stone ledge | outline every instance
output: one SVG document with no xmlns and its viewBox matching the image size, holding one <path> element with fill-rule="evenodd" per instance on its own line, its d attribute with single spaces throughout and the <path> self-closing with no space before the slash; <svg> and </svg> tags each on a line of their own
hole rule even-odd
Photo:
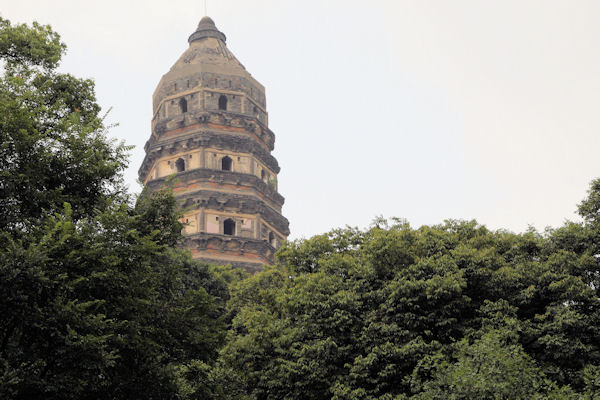
<svg viewBox="0 0 600 400">
<path fill-rule="evenodd" d="M 199 191 L 189 192 L 177 198 L 184 209 L 194 209 L 203 208 L 207 210 L 226 211 L 249 214 L 260 215 L 267 223 L 271 225 L 286 237 L 289 235 L 289 221 L 279 212 L 271 208 L 262 201 L 251 196 L 210 191 L 211 190 L 197 190 Z"/>
<path fill-rule="evenodd" d="M 274 133 L 265 125 L 260 121 L 253 117 L 244 114 L 227 111 L 214 111 L 201 111 L 189 112 L 177 115 L 154 122 L 152 126 L 152 134 L 145 146 L 145 150 L 159 141 L 161 135 L 172 130 L 184 128 L 191 125 L 200 124 L 210 124 L 223 125 L 228 127 L 241 129 L 248 134 L 253 134 L 271 151 L 274 149 L 275 137 Z"/>
<path fill-rule="evenodd" d="M 235 152 L 252 154 L 275 173 L 279 173 L 280 169 L 277 161 L 272 155 L 257 144 L 253 139 L 230 135 L 225 136 L 221 133 L 217 133 L 208 131 L 200 131 L 198 132 L 192 132 L 181 137 L 159 143 L 146 149 L 146 154 L 138 172 L 139 179 L 143 181 L 149 172 L 154 161 L 164 156 L 173 154 L 192 149 L 212 147 L 217 149 L 230 150 Z"/>
<path fill-rule="evenodd" d="M 226 184 L 238 186 L 244 186 L 257 189 L 257 191 L 275 204 L 282 206 L 285 200 L 283 196 L 259 178 L 253 175 L 235 172 L 198 168 L 180 172 L 172 176 L 162 177 L 148 181 L 145 186 L 154 192 L 165 186 L 166 181 L 174 177 L 184 183 L 188 183 L 198 181 L 212 182 L 221 185 Z"/>
<path fill-rule="evenodd" d="M 190 235 L 186 235 L 182 241 L 183 246 L 190 249 L 195 258 L 210 258 L 216 260 L 221 263 L 230 263 L 234 262 L 246 264 L 271 264 L 275 261 L 273 256 L 276 250 L 271 244 L 263 240 L 238 236 L 232 236 L 220 234 L 202 233 L 195 233 Z M 246 257 L 247 259 L 242 260 L 227 260 L 227 259 Z M 208 252 L 213 250 L 216 254 L 213 258 Z"/>
</svg>

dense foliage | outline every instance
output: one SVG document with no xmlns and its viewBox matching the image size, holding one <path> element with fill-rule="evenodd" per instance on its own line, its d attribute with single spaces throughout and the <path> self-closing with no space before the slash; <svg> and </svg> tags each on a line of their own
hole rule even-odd
<svg viewBox="0 0 600 400">
<path fill-rule="evenodd" d="M 142 196 L 134 206 L 123 189 L 121 173 L 126 166 L 126 147 L 107 139 L 99 107 L 95 100 L 93 82 L 57 72 L 56 68 L 65 48 L 56 33 L 46 26 L 11 25 L 8 21 L 0 19 L 0 57 L 4 65 L 0 84 L 0 399 L 159 399 L 182 398 L 192 385 L 198 393 L 204 385 L 189 381 L 189 370 L 207 371 L 224 340 L 225 326 L 221 317 L 227 292 L 225 284 L 204 266 L 194 263 L 187 254 L 173 248 L 182 234 L 175 202 L 168 192 Z"/>
<path fill-rule="evenodd" d="M 560 229 L 520 234 L 491 231 L 473 221 L 448 221 L 441 225 L 414 229 L 402 220 L 378 220 L 367 232 L 348 228 L 285 244 L 278 254 L 278 265 L 233 285 L 228 311 L 234 315 L 230 339 L 221 353 L 220 373 L 236 384 L 238 398 L 261 399 L 465 399 L 600 398 L 600 248 L 600 180 L 593 182 L 589 196 L 579 207 L 585 223 L 568 223 Z"/>
<path fill-rule="evenodd" d="M 92 83 L 55 70 L 65 49 L 57 34 L 45 26 L 12 25 L 0 18 L 0 54 L 3 70 L 0 92 L 0 399 L 333 399 L 338 400 L 467 399 L 600 399 L 600 180 L 594 181 L 579 210 L 584 221 L 541 233 L 534 230 L 521 234 L 489 230 L 473 221 L 454 221 L 414 229 L 403 220 L 378 220 L 367 230 L 348 228 L 284 244 L 277 254 L 277 264 L 253 276 L 232 268 L 209 267 L 193 262 L 187 253 L 174 249 L 182 234 L 175 201 L 168 191 L 140 196 L 135 205 L 123 189 L 121 173 L 126 166 L 127 147 L 108 140 Z"/>
</svg>

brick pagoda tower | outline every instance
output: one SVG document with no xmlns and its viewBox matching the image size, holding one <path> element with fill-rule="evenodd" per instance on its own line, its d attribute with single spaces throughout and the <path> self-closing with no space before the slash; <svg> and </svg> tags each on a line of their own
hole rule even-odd
<svg viewBox="0 0 600 400">
<path fill-rule="evenodd" d="M 273 254 L 289 234 L 288 221 L 280 212 L 285 199 L 277 192 L 277 175 L 280 169 L 276 159 L 271 155 L 275 139 L 273 132 L 269 129 L 264 87 L 249 74 L 244 67 L 226 47 L 226 38 L 209 17 L 204 17 L 188 40 L 189 47 L 160 81 L 153 95 L 152 135 L 145 145 L 146 156 L 139 170 L 140 180 L 151 190 L 159 190 L 171 176 L 176 175 L 174 193 L 184 212 L 184 245 L 191 250 L 194 258 L 221 264 L 229 264 L 252 271 L 258 271 L 264 263 L 273 263 Z"/>
</svg>

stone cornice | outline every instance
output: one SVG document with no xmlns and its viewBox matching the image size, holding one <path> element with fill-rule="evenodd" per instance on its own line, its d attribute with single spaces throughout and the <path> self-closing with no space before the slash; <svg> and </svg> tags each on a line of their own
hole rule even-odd
<svg viewBox="0 0 600 400">
<path fill-rule="evenodd" d="M 260 215 L 267 223 L 276 229 L 282 234 L 287 237 L 289 234 L 289 222 L 284 216 L 255 197 L 251 196 L 211 191 L 209 190 L 199 190 L 192 192 L 188 192 L 178 197 L 179 202 L 185 211 L 200 208 L 211 210 Z"/>
<path fill-rule="evenodd" d="M 261 258 L 267 263 L 273 263 L 273 256 L 276 250 L 271 244 L 266 241 L 258 239 L 239 236 L 232 236 L 219 234 L 195 233 L 196 234 L 186 235 L 182 240 L 185 247 L 191 249 L 192 253 L 199 252 L 199 258 L 210 258 L 216 260 L 213 262 L 223 263 L 216 254 L 214 258 L 202 253 L 208 250 L 215 251 L 221 254 L 226 258 L 228 254 L 237 253 L 240 257 L 247 253 L 255 255 Z M 254 261 L 249 259 L 247 264 L 260 264 L 261 260 Z M 225 261 L 226 264 L 231 262 Z"/>
<path fill-rule="evenodd" d="M 270 151 L 274 150 L 275 135 L 268 127 L 254 117 L 243 114 L 226 111 L 191 111 L 186 113 L 163 119 L 153 121 L 152 126 L 152 134 L 145 146 L 147 152 L 147 147 L 151 146 L 160 141 L 161 136 L 170 131 L 198 124 L 205 125 L 220 125 L 239 130 L 255 138 Z"/>
<path fill-rule="evenodd" d="M 269 185 L 254 175 L 242 173 L 226 171 L 198 168 L 200 169 L 193 169 L 177 173 L 175 176 L 182 184 L 188 185 L 193 182 L 207 182 L 216 183 L 220 185 L 231 185 L 239 187 L 246 187 L 255 189 L 263 196 L 281 207 L 285 201 L 284 197 Z M 174 176 L 168 176 L 151 180 L 146 183 L 146 187 L 153 191 L 158 190 L 165 186 L 166 181 Z"/>
<path fill-rule="evenodd" d="M 138 172 L 139 179 L 144 181 L 153 164 L 157 159 L 180 152 L 205 147 L 214 148 L 226 150 L 230 150 L 235 152 L 251 154 L 264 164 L 275 173 L 279 173 L 280 168 L 276 159 L 253 139 L 213 132 L 206 130 L 201 131 L 191 132 L 189 134 L 168 140 L 162 141 L 150 147 L 146 146 L 146 154 Z"/>
</svg>

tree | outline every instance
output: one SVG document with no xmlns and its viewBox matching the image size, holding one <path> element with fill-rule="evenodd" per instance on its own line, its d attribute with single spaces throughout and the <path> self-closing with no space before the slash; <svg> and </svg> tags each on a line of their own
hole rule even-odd
<svg viewBox="0 0 600 400">
<path fill-rule="evenodd" d="M 518 336 L 508 325 L 495 329 L 491 329 L 480 332 L 472 342 L 466 337 L 451 347 L 454 351 L 451 357 L 445 357 L 441 353 L 426 359 L 423 364 L 431 363 L 428 367 L 435 371 L 432 379 L 424 383 L 423 391 L 410 399 L 423 400 L 448 399 L 452 400 L 465 399 L 512 399 L 517 400 L 540 399 L 573 399 L 575 394 L 568 388 L 559 389 L 546 378 L 544 374 L 517 341 Z"/>
<path fill-rule="evenodd" d="M 492 232 L 473 221 L 447 221 L 443 224 L 413 229 L 403 220 L 377 221 L 369 230 L 344 229 L 284 244 L 276 255 L 278 265 L 231 287 L 230 305 L 235 315 L 230 339 L 222 351 L 219 366 L 238 378 L 243 392 L 251 399 L 314 399 L 359 400 L 451 397 L 456 399 L 503 398 L 576 398 L 593 393 L 597 386 L 600 351 L 600 301 L 597 290 L 598 264 L 594 223 L 572 224 L 542 233 L 531 230 L 520 235 L 502 231 Z M 595 199 L 597 187 L 588 199 Z"/>
<path fill-rule="evenodd" d="M 4 73 L 0 80 L 0 227 L 13 235 L 23 234 L 40 225 L 43 217 L 61 211 L 65 202 L 71 204 L 72 216 L 77 219 L 91 214 L 94 209 L 103 209 L 108 201 L 123 193 L 121 173 L 126 167 L 126 153 L 129 148 L 122 144 L 116 145 L 106 137 L 106 132 L 95 97 L 93 81 L 78 79 L 68 74 L 57 73 L 56 68 L 66 47 L 49 27 L 34 23 L 32 28 L 25 25 L 11 26 L 9 21 L 0 18 L 0 58 L 4 63 Z"/>
<path fill-rule="evenodd" d="M 184 398 L 190 385 L 182 372 L 193 368 L 203 370 L 213 363 L 225 336 L 222 315 L 227 294 L 224 282 L 213 275 L 207 266 L 193 262 L 190 255 L 174 248 L 182 233 L 176 203 L 169 191 L 141 195 L 135 205 L 123 189 L 121 173 L 126 166 L 126 146 L 107 139 L 93 91 L 93 82 L 57 72 L 56 67 L 65 48 L 56 33 L 46 26 L 11 25 L 7 20 L 0 20 L 0 56 L 5 63 L 0 85 L 0 258 L 0 397 L 8 399 L 157 399 Z"/>
</svg>

